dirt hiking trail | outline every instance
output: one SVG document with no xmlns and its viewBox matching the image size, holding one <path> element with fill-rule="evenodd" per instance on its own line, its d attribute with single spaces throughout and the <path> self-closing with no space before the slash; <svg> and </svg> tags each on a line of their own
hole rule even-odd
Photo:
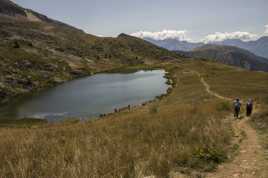
<svg viewBox="0 0 268 178">
<path fill-rule="evenodd" d="M 216 172 L 207 174 L 206 177 L 211 178 L 268 178 L 267 169 L 267 165 L 264 154 L 264 151 L 259 141 L 258 136 L 255 129 L 254 129 L 249 125 L 248 120 L 251 118 L 246 117 L 240 120 L 234 120 L 233 116 L 231 115 L 227 118 L 234 121 L 231 122 L 234 130 L 235 137 L 242 139 L 241 143 L 239 143 L 239 150 L 238 155 L 236 155 L 234 159 L 230 162 L 225 163 L 219 166 Z M 212 95 L 220 99 L 228 101 L 232 101 L 233 99 L 222 96 L 215 92 L 211 90 L 210 86 L 201 75 L 199 72 L 195 72 L 199 77 L 201 82 L 204 86 L 207 92 Z M 255 111 L 257 113 L 257 107 Z"/>
<path fill-rule="evenodd" d="M 230 121 L 231 121 L 234 133 L 234 144 L 239 145 L 239 149 L 233 159 L 226 162 L 218 166 L 218 168 L 213 172 L 205 174 L 201 174 L 197 173 L 191 176 L 178 173 L 173 173 L 169 176 L 172 178 L 268 178 L 268 162 L 265 158 L 265 151 L 262 146 L 259 140 L 256 130 L 251 127 L 249 123 L 250 117 L 241 117 L 241 119 L 234 119 L 233 113 L 225 118 Z M 200 78 L 200 82 L 202 83 L 205 88 L 206 92 L 215 97 L 227 101 L 231 102 L 234 100 L 231 98 L 225 97 L 211 90 L 210 86 L 205 80 L 199 72 L 195 71 L 187 71 L 186 73 L 190 73 L 196 75 Z M 258 108 L 255 108 L 254 113 L 258 112 Z M 153 176 L 149 176 L 148 178 L 156 178 Z"/>
</svg>

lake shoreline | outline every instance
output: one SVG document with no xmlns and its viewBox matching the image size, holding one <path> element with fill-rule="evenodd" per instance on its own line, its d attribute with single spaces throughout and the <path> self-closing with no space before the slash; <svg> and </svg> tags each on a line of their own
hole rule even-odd
<svg viewBox="0 0 268 178">
<path fill-rule="evenodd" d="M 139 109 L 139 108 L 147 106 L 149 104 L 156 103 L 154 102 L 160 101 L 164 98 L 168 96 L 172 91 L 175 88 L 176 84 L 175 80 L 173 75 L 175 75 L 166 69 L 162 67 L 163 68 L 154 67 L 156 68 L 146 69 L 149 70 L 154 70 L 161 69 L 165 71 L 165 73 L 164 78 L 166 79 L 166 83 L 169 87 L 166 92 L 166 93 L 155 97 L 154 99 L 144 102 L 140 104 L 131 106 L 130 108 L 127 106 L 120 108 L 116 108 L 117 110 L 117 112 L 114 111 L 114 112 L 106 114 L 103 114 L 96 118 L 91 120 L 86 120 L 86 122 L 89 121 L 96 121 L 102 119 L 108 119 L 107 116 L 111 116 L 115 114 L 120 113 L 127 111 L 130 111 L 134 109 Z M 145 69 L 141 69 L 139 70 L 143 70 Z"/>
<path fill-rule="evenodd" d="M 138 66 L 131 66 L 125 67 L 115 68 L 111 70 L 101 71 L 103 72 L 97 72 L 91 75 L 85 76 L 78 78 L 77 78 L 73 80 L 81 79 L 92 76 L 98 74 L 105 74 L 122 73 L 120 74 L 134 73 L 140 70 L 145 71 L 159 70 L 163 70 L 165 71 L 165 75 L 163 76 L 166 80 L 165 84 L 166 83 L 168 87 L 166 93 L 155 97 L 154 99 L 138 104 L 131 105 L 118 108 L 114 108 L 116 109 L 116 111 L 105 114 L 101 114 L 97 117 L 92 117 L 87 119 L 80 119 L 75 117 L 73 118 L 68 119 L 64 119 L 61 121 L 56 121 L 55 123 L 59 123 L 78 120 L 79 121 L 83 122 L 84 121 L 88 121 L 92 118 L 92 120 L 101 119 L 105 118 L 103 117 L 105 116 L 128 110 L 139 107 L 143 106 L 161 99 L 169 94 L 175 85 L 174 81 L 172 78 L 172 74 L 171 76 L 170 71 L 167 71 L 163 65 L 156 65 L 150 66 L 140 65 Z M 54 122 L 51 122 L 47 119 L 41 119 L 37 118 L 25 117 L 26 118 L 16 119 L 4 119 L 0 120 L 0 127 L 2 127 L 6 125 L 16 125 L 17 122 L 18 124 L 19 125 L 27 125 L 28 121 L 31 126 L 34 122 L 34 124 L 45 123 L 52 123 Z M 31 93 L 32 96 L 35 93 Z M 20 96 L 23 97 L 28 96 L 26 95 L 24 96 Z M 62 83 L 63 84 L 67 82 L 69 81 Z"/>
</svg>

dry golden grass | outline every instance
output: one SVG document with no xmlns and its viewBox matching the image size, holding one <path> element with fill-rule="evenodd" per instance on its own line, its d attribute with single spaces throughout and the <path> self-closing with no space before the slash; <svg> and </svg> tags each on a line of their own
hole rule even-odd
<svg viewBox="0 0 268 178">
<path fill-rule="evenodd" d="M 189 171 L 193 169 L 201 171 L 211 170 L 219 163 L 225 160 L 228 152 L 231 147 L 231 125 L 223 119 L 228 113 L 228 104 L 224 103 L 207 93 L 198 76 L 187 72 L 189 70 L 198 70 L 203 76 L 207 76 L 208 81 L 217 92 L 231 96 L 236 93 L 227 91 L 235 89 L 233 80 L 227 80 L 230 75 L 237 72 L 226 66 L 218 68 L 213 63 L 197 62 L 187 62 L 189 63 L 166 65 L 164 66 L 172 75 L 176 84 L 172 92 L 166 97 L 142 107 L 136 107 L 129 111 L 125 111 L 108 116 L 103 119 L 81 123 L 44 124 L 25 128 L 0 128 L 0 177 L 19 177 L 23 178 L 34 177 L 44 177 L 51 178 L 56 177 L 139 177 L 151 175 L 155 175 L 166 178 L 171 171 Z M 243 96 L 247 97 L 251 93 L 259 97 L 258 88 L 243 89 Z M 242 77 L 249 72 L 237 71 Z M 260 80 L 263 74 L 255 73 L 257 79 Z M 258 87 L 266 85 L 266 83 L 258 82 Z M 223 76 L 225 69 L 227 76 Z"/>
<path fill-rule="evenodd" d="M 266 169 L 266 175 L 268 175 L 268 139 L 268 103 L 266 103 L 266 105 L 262 107 L 262 108 L 259 113 L 254 114 L 251 120 L 251 125 L 258 131 L 259 135 L 259 140 L 260 140 L 262 145 L 263 145 L 264 152 L 263 156 L 264 158 L 263 165 Z"/>
<path fill-rule="evenodd" d="M 196 64 L 188 64 L 198 71 L 202 73 L 206 81 L 211 85 L 211 89 L 224 96 L 235 98 L 239 97 L 240 98 L 246 100 L 249 98 L 252 98 L 256 100 L 260 103 L 268 103 L 268 89 L 267 91 L 268 83 L 268 72 L 254 72 L 241 69 L 225 65 L 219 65 L 218 63 L 208 62 L 196 61 Z"/>
</svg>

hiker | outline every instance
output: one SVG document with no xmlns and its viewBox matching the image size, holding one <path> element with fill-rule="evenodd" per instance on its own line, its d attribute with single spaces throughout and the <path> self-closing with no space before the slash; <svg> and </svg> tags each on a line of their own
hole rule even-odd
<svg viewBox="0 0 268 178">
<path fill-rule="evenodd" d="M 240 99 L 238 97 L 234 102 L 234 116 L 235 118 L 239 118 L 240 111 L 241 105 Z"/>
<path fill-rule="evenodd" d="M 252 113 L 253 109 L 253 100 L 251 99 L 249 99 L 246 106 L 246 113 L 247 117 L 250 117 Z"/>
</svg>

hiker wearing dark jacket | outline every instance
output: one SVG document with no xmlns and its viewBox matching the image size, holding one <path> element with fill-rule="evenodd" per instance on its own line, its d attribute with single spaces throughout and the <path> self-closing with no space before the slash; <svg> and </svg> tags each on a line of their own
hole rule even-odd
<svg viewBox="0 0 268 178">
<path fill-rule="evenodd" d="M 251 99 L 249 99 L 246 105 L 246 113 L 247 117 L 250 117 L 252 113 L 253 109 L 253 100 Z"/>
<path fill-rule="evenodd" d="M 234 102 L 234 116 L 235 118 L 239 118 L 240 111 L 241 105 L 240 99 L 236 99 Z"/>
</svg>

